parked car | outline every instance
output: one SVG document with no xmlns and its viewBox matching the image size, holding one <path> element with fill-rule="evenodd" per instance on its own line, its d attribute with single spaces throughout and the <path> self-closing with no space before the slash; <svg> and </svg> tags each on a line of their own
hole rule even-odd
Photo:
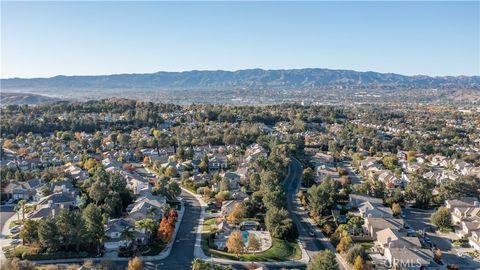
<svg viewBox="0 0 480 270">
<path fill-rule="evenodd" d="M 11 245 L 16 245 L 20 244 L 20 239 L 12 239 L 10 242 Z"/>
<path fill-rule="evenodd" d="M 15 234 L 20 232 L 20 226 L 16 225 L 18 226 L 13 227 L 10 229 L 10 233 Z"/>
</svg>

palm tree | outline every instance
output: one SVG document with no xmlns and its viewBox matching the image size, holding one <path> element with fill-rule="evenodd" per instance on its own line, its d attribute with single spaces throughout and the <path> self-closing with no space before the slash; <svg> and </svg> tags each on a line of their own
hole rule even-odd
<svg viewBox="0 0 480 270">
<path fill-rule="evenodd" d="M 146 214 L 147 217 L 151 216 L 152 217 L 156 214 L 157 210 L 157 208 L 152 206 L 148 208 Z"/>
<path fill-rule="evenodd" d="M 121 238 L 130 242 L 130 243 L 134 243 L 136 241 L 133 241 L 135 238 L 134 232 L 130 230 L 130 227 L 126 227 L 122 230 L 121 234 Z M 134 245 L 135 247 L 135 244 Z"/>
<path fill-rule="evenodd" d="M 155 228 L 156 224 L 156 221 L 153 219 L 149 218 L 145 218 L 136 222 L 136 226 L 139 228 L 144 229 L 148 239 L 150 239 L 152 235 L 151 231 L 152 232 Z"/>
<path fill-rule="evenodd" d="M 18 203 L 14 208 L 14 211 L 18 212 L 17 213 L 17 221 L 20 221 L 20 211 L 21 207 Z"/>
<path fill-rule="evenodd" d="M 21 208 L 22 212 L 22 223 L 25 218 L 25 206 L 27 202 L 27 200 L 25 199 L 21 199 L 17 204 L 18 208 L 19 206 L 19 211 Z"/>
</svg>

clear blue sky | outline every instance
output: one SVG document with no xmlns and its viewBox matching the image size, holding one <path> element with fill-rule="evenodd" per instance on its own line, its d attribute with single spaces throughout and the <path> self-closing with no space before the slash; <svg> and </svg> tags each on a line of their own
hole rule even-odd
<svg viewBox="0 0 480 270">
<path fill-rule="evenodd" d="M 56 75 L 83 75 L 169 71 L 260 68 L 271 69 L 317 67 L 366 71 L 394 72 L 409 75 L 415 74 L 438 75 L 480 75 L 480 2 L 245 2 L 116 2 L 43 2 L 39 3 L 15 2 L 1 2 L 1 77 L 48 77 Z"/>
</svg>

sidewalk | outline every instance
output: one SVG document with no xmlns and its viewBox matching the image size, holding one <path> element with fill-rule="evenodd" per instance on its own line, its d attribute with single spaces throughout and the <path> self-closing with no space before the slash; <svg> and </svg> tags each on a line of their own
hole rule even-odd
<svg viewBox="0 0 480 270">
<path fill-rule="evenodd" d="M 247 267 L 253 263 L 257 265 L 271 266 L 280 267 L 299 267 L 307 265 L 310 259 L 301 242 L 298 241 L 302 254 L 302 258 L 299 260 L 295 260 L 279 262 L 247 262 L 241 261 L 210 257 L 205 255 L 201 246 L 201 238 L 205 216 L 206 203 L 202 199 L 200 195 L 192 193 L 192 192 L 186 189 L 182 188 L 182 190 L 190 194 L 195 197 L 201 206 L 201 215 L 199 220 L 199 224 L 197 228 L 197 233 L 194 252 L 194 256 L 203 260 L 211 263 L 224 264 L 239 264 Z"/>
<path fill-rule="evenodd" d="M 171 241 L 167 244 L 166 249 L 157 255 L 153 256 L 140 256 L 141 259 L 146 262 L 163 260 L 169 256 L 174 243 L 181 223 L 183 219 L 183 217 L 185 210 L 185 206 L 182 200 L 182 210 L 178 212 L 178 221 L 176 222 L 174 232 Z M 126 258 L 115 256 L 117 257 L 97 257 L 81 258 L 77 258 L 58 260 L 60 259 L 52 260 L 34 260 L 35 263 L 40 264 L 48 264 L 71 263 L 82 263 L 86 260 L 91 260 L 95 262 L 108 261 L 128 261 L 132 258 Z"/>
<path fill-rule="evenodd" d="M 4 225 L 2 229 L 1 227 L 0 244 L 0 261 L 2 262 L 6 260 L 6 258 L 3 251 L 3 247 L 8 246 L 10 243 L 10 239 L 7 239 L 6 236 L 10 235 L 10 223 L 18 219 L 18 217 L 16 213 L 13 215 L 8 219 L 7 220 Z"/>
</svg>

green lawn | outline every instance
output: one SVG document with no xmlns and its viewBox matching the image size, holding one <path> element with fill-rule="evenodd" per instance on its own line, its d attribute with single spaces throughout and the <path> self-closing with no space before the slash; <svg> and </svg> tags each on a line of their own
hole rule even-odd
<svg viewBox="0 0 480 270">
<path fill-rule="evenodd" d="M 241 254 L 237 257 L 236 255 L 226 252 L 213 249 L 209 249 L 210 254 L 216 257 L 229 259 L 243 261 L 258 261 L 266 262 L 297 260 L 301 258 L 301 250 L 296 242 L 291 242 L 284 240 L 273 238 L 272 247 L 266 251 L 253 254 Z"/>
<path fill-rule="evenodd" d="M 204 220 L 203 229 L 201 245 L 205 255 L 210 256 L 235 260 L 246 261 L 278 261 L 297 260 L 301 258 L 301 250 L 299 246 L 296 242 L 291 242 L 275 238 L 272 239 L 272 247 L 266 251 L 253 254 L 241 254 L 237 257 L 236 255 L 223 251 L 213 249 L 208 246 L 208 240 L 211 230 L 211 226 L 215 224 L 215 218 Z"/>
<path fill-rule="evenodd" d="M 28 246 L 20 245 L 15 245 L 17 246 L 11 245 L 1 248 L 4 251 L 5 257 L 10 258 L 17 257 L 21 257 L 22 254 L 28 252 L 29 248 Z"/>
<path fill-rule="evenodd" d="M 361 245 L 365 250 L 367 250 L 371 249 L 374 245 L 373 241 L 364 241 L 360 242 L 355 242 L 357 245 L 357 243 Z"/>
</svg>

